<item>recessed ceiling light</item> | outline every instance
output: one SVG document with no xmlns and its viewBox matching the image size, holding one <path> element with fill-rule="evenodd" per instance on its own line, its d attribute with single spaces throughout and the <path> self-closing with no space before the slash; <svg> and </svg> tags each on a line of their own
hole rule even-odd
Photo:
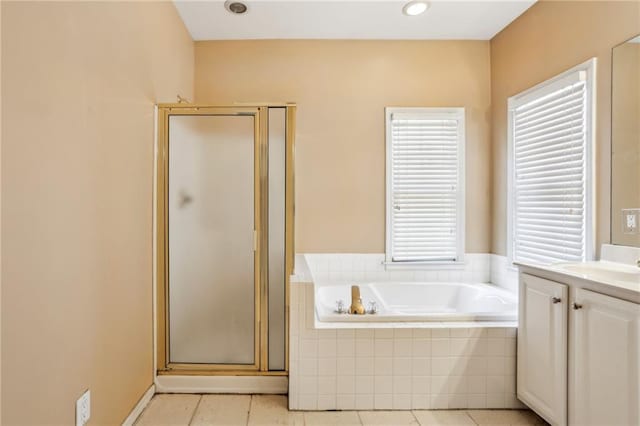
<svg viewBox="0 0 640 426">
<path fill-rule="evenodd" d="M 247 12 L 248 8 L 246 4 L 238 1 L 228 0 L 224 2 L 224 5 L 225 9 L 230 12 L 234 14 L 243 14 Z"/>
<path fill-rule="evenodd" d="M 410 16 L 416 16 L 421 14 L 425 12 L 429 7 L 429 3 L 424 1 L 418 1 L 414 0 L 407 3 L 403 8 L 403 14 Z"/>
</svg>

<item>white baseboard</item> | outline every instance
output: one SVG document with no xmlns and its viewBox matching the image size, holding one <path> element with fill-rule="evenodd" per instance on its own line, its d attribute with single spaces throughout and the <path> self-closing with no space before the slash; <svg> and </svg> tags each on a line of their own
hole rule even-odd
<svg viewBox="0 0 640 426">
<path fill-rule="evenodd" d="M 284 376 L 184 376 L 163 375 L 155 377 L 156 393 L 219 393 L 242 394 L 286 394 L 288 391 L 288 377 Z"/>
<path fill-rule="evenodd" d="M 122 426 L 133 426 L 135 422 L 151 400 L 155 393 L 155 384 L 152 384 L 138 402 L 129 415 L 123 422 Z"/>
</svg>

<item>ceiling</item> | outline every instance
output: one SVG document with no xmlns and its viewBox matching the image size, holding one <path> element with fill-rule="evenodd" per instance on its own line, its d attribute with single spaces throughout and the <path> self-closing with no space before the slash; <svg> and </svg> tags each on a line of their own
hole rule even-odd
<svg viewBox="0 0 640 426">
<path fill-rule="evenodd" d="M 389 0 L 359 0 L 354 1 L 320 0 L 242 0 L 249 8 L 244 15 L 235 15 L 224 9 L 224 0 L 174 0 L 177 10 L 194 40 L 259 39 L 462 39 L 485 40 L 490 39 L 531 6 L 536 0 L 505 0 L 483 1 L 430 0 L 430 7 L 424 14 L 417 16 L 405 16 L 401 10 L 407 1 Z"/>
</svg>

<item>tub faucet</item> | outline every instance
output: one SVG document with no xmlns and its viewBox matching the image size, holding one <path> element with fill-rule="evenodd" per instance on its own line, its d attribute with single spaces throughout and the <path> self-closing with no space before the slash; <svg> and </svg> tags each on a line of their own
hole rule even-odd
<svg viewBox="0 0 640 426">
<path fill-rule="evenodd" d="M 350 314 L 361 315 L 366 313 L 365 307 L 362 303 L 362 300 L 360 296 L 360 288 L 356 285 L 351 286 L 351 300 L 352 298 L 351 305 L 349 311 Z"/>
</svg>

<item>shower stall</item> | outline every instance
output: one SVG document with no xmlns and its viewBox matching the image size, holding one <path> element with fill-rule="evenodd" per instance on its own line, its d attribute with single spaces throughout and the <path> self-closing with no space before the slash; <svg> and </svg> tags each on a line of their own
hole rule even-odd
<svg viewBox="0 0 640 426">
<path fill-rule="evenodd" d="M 158 106 L 158 117 L 156 233 L 157 370 L 159 375 L 170 374 L 286 375 L 288 367 L 288 278 L 293 269 L 293 160 L 295 104 L 274 104 L 223 106 L 173 104 Z"/>
</svg>

